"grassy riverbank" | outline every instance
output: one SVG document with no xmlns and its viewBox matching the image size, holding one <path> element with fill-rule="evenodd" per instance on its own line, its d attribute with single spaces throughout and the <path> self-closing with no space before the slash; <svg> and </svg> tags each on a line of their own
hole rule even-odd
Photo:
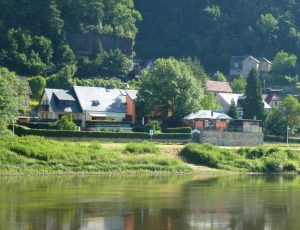
<svg viewBox="0 0 300 230">
<path fill-rule="evenodd" d="M 287 145 L 279 146 L 269 145 L 261 147 L 237 148 L 231 148 L 217 147 L 205 144 L 204 145 L 190 144 L 185 146 L 181 145 L 167 145 L 148 143 L 115 143 L 81 142 L 57 141 L 39 137 L 28 136 L 24 137 L 17 137 L 5 136 L 0 138 L 0 175 L 25 174 L 87 174 L 110 173 L 171 173 L 204 172 L 214 173 L 233 172 L 277 173 L 288 172 L 296 172 L 300 165 L 300 149 L 297 147 L 287 148 Z"/>
<path fill-rule="evenodd" d="M 272 147 L 260 146 L 260 147 L 234 148 L 222 148 L 206 144 L 202 145 L 190 144 L 185 146 L 180 155 L 192 164 L 197 164 L 223 170 L 239 172 L 273 173 L 294 172 L 299 168 L 300 162 L 300 152 L 296 149 L 289 149 L 276 146 Z"/>
<path fill-rule="evenodd" d="M 187 164 L 180 160 L 177 156 L 170 154 L 165 154 L 155 145 L 151 143 L 129 144 L 124 145 L 116 144 L 105 144 L 94 142 L 63 142 L 51 140 L 40 137 L 26 136 L 28 137 L 0 137 L 0 174 L 15 174 L 58 173 L 66 174 L 79 173 L 98 173 L 111 172 L 115 173 L 132 172 L 191 172 L 192 170 Z"/>
</svg>

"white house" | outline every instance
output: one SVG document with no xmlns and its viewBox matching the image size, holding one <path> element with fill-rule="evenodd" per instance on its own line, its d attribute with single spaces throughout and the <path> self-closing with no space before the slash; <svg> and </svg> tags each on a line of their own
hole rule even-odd
<svg viewBox="0 0 300 230">
<path fill-rule="evenodd" d="M 227 113 L 230 107 L 231 103 L 232 99 L 233 100 L 237 108 L 238 117 L 242 119 L 243 113 L 242 103 L 245 98 L 246 97 L 242 94 L 226 93 L 219 93 L 216 98 L 218 102 L 221 106 L 223 110 Z M 262 100 L 264 104 L 264 108 L 265 112 L 270 112 L 271 108 L 271 106 L 263 100 L 263 97 Z"/>
<path fill-rule="evenodd" d="M 71 90 L 53 89 L 45 89 L 38 108 L 38 117 L 43 120 L 55 120 L 66 114 L 71 114 L 74 120 L 78 121 L 84 129 L 87 122 L 106 120 L 123 121 L 125 120 L 134 124 L 136 119 L 135 102 L 138 90 L 109 89 L 98 87 L 94 87 L 74 86 Z"/>
<path fill-rule="evenodd" d="M 82 119 L 80 107 L 79 107 L 74 95 L 71 90 L 56 89 L 52 89 L 46 88 L 40 101 L 40 103 L 38 109 L 38 117 L 43 120 L 54 120 L 59 119 L 62 115 L 72 114 L 74 120 L 80 120 Z"/>
</svg>

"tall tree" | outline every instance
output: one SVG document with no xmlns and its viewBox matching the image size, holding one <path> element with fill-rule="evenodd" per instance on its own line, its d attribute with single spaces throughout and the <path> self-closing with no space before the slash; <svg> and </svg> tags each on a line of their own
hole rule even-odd
<svg viewBox="0 0 300 230">
<path fill-rule="evenodd" d="M 271 109 L 273 110 L 271 112 L 268 116 L 266 123 L 266 128 L 267 132 L 272 134 L 279 135 L 286 135 L 286 130 L 288 126 L 290 128 L 292 133 L 298 128 L 300 127 L 300 105 L 299 101 L 295 98 L 291 96 L 287 96 L 279 106 Z"/>
<path fill-rule="evenodd" d="M 233 99 L 231 100 L 231 104 L 230 106 L 227 114 L 233 119 L 238 119 L 238 117 L 237 108 L 235 103 Z"/>
<path fill-rule="evenodd" d="M 247 119 L 251 119 L 255 118 L 259 120 L 263 120 L 265 119 L 264 108 L 264 104 L 262 98 L 261 86 L 258 77 L 257 73 L 255 69 L 252 69 L 249 74 L 248 78 L 247 79 L 247 84 L 245 92 L 245 99 L 243 103 L 243 118 Z"/>
<path fill-rule="evenodd" d="M 140 89 L 138 95 L 138 105 L 141 115 L 146 115 L 151 114 L 158 115 L 166 122 L 169 117 L 172 116 L 174 120 L 179 120 L 190 113 L 196 111 L 201 107 L 200 103 L 203 91 L 200 82 L 196 80 L 191 69 L 184 63 L 172 58 L 166 59 L 157 59 L 152 67 L 143 74 L 141 81 Z"/>
<path fill-rule="evenodd" d="M 14 72 L 9 72 L 8 69 L 0 67 L 0 134 L 6 133 L 8 124 L 12 122 L 15 122 L 20 112 L 25 110 L 25 106 L 24 106 L 23 102 L 25 98 L 25 88 L 21 81 L 17 77 Z"/>
</svg>

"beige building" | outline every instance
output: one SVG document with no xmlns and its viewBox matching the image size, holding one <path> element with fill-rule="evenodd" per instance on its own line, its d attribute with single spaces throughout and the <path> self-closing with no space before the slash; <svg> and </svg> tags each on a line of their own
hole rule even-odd
<svg viewBox="0 0 300 230">
<path fill-rule="evenodd" d="M 272 63 L 264 57 L 260 57 L 256 58 L 250 55 L 246 56 L 232 56 L 230 62 L 230 76 L 233 77 L 238 77 L 240 76 L 247 77 L 251 70 L 254 69 L 257 71 L 260 76 L 268 75 L 272 68 Z"/>
</svg>

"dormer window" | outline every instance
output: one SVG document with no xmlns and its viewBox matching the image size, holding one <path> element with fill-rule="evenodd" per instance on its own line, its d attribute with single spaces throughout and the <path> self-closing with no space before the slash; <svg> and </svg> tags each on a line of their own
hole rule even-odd
<svg viewBox="0 0 300 230">
<path fill-rule="evenodd" d="M 101 103 L 97 100 L 93 100 L 92 102 L 92 106 L 99 106 L 100 104 Z"/>
</svg>

